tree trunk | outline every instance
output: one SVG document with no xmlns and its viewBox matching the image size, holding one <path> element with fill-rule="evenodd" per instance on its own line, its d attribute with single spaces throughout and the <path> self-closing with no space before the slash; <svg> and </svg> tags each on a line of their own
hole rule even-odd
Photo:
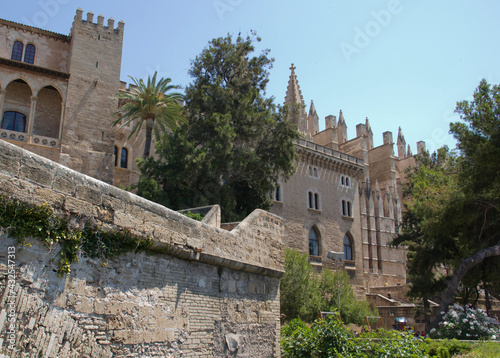
<svg viewBox="0 0 500 358">
<path fill-rule="evenodd" d="M 430 303 L 427 297 L 423 297 L 424 316 L 425 324 L 425 333 L 428 334 L 430 329 L 430 322 L 431 312 Z"/>
<path fill-rule="evenodd" d="M 443 315 L 440 312 L 447 312 L 449 305 L 453 302 L 454 296 L 459 284 L 463 278 L 471 268 L 479 264 L 489 257 L 500 256 L 500 241 L 497 245 L 480 250 L 470 257 L 463 260 L 455 271 L 453 276 L 445 289 L 441 295 L 441 302 L 434 319 L 429 328 L 437 328 L 442 319 Z"/>
<path fill-rule="evenodd" d="M 485 288 L 485 298 L 486 312 L 489 317 L 491 307 L 492 309 L 491 304 L 489 291 Z"/>
<path fill-rule="evenodd" d="M 150 156 L 150 152 L 152 139 L 152 132 L 154 123 L 154 119 L 153 118 L 149 118 L 147 119 L 146 120 L 146 135 L 144 148 L 144 152 L 143 156 L 145 160 L 146 159 Z"/>
</svg>

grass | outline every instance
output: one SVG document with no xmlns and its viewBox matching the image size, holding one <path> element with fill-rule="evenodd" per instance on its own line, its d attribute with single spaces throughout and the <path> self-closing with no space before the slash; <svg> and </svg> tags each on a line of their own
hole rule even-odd
<svg viewBox="0 0 500 358">
<path fill-rule="evenodd" d="M 496 358 L 500 357 L 500 342 L 486 342 L 485 343 L 481 343 L 476 347 L 467 353 L 462 355 L 454 356 L 454 358 Z"/>
</svg>

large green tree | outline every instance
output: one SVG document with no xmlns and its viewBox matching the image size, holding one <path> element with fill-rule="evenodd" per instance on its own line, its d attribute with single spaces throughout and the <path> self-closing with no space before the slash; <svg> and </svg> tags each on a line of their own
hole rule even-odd
<svg viewBox="0 0 500 358">
<path fill-rule="evenodd" d="M 139 185 L 139 194 L 160 202 L 172 208 L 177 209 L 220 203 L 224 221 L 241 220 L 256 208 L 269 209 L 271 204 L 268 194 L 276 185 L 280 178 L 285 181 L 294 171 L 295 150 L 294 142 L 298 137 L 298 131 L 289 123 L 281 120 L 281 114 L 274 104 L 272 98 L 266 98 L 264 94 L 273 60 L 269 58 L 267 50 L 258 55 L 253 55 L 255 41 L 261 40 L 253 34 L 245 38 L 239 35 L 234 39 L 230 36 L 214 39 L 193 61 L 189 73 L 194 80 L 186 89 L 186 106 L 188 114 L 188 123 L 177 130 L 171 135 L 165 135 L 156 148 L 159 159 L 145 161 L 140 165 L 142 176 Z"/>
<path fill-rule="evenodd" d="M 394 243 L 406 243 L 409 248 L 409 275 L 412 282 L 411 292 L 414 296 L 427 297 L 438 293 L 441 299 L 438 312 L 446 311 L 455 298 L 456 293 L 460 286 L 474 288 L 480 285 L 488 291 L 495 292 L 498 288 L 498 269 L 500 261 L 500 213 L 498 209 L 500 202 L 500 87 L 490 85 L 483 79 L 476 90 L 472 101 L 462 101 L 457 103 L 456 112 L 460 114 L 462 122 L 452 123 L 450 127 L 451 132 L 457 140 L 458 156 L 449 153 L 446 149 L 442 149 L 432 156 L 423 157 L 410 175 L 407 196 L 407 210 L 404 216 L 402 232 Z M 442 317 L 438 314 L 430 327 L 436 327 Z"/>
<path fill-rule="evenodd" d="M 114 113 L 115 119 L 112 124 L 121 127 L 131 124 L 133 125 L 128 138 L 138 134 L 141 130 L 142 126 L 145 125 L 145 141 L 143 158 L 147 158 L 150 154 L 153 131 L 157 139 L 167 130 L 174 130 L 177 126 L 179 122 L 184 122 L 182 103 L 184 96 L 180 93 L 171 91 L 179 88 L 179 86 L 171 85 L 171 78 L 161 78 L 157 80 L 157 72 L 152 76 L 148 76 L 147 83 L 143 80 L 130 77 L 134 84 L 130 92 L 119 92 L 116 96 L 119 100 L 123 101 L 123 105 Z"/>
</svg>

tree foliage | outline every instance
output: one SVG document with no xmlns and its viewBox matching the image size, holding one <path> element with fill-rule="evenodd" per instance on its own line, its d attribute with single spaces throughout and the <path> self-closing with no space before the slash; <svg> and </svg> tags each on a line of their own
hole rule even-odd
<svg viewBox="0 0 500 358">
<path fill-rule="evenodd" d="M 158 140 L 160 135 L 168 130 L 172 130 L 176 128 L 179 122 L 186 122 L 182 115 L 183 110 L 181 104 L 184 97 L 179 92 L 170 92 L 175 89 L 179 89 L 179 86 L 171 85 L 171 78 L 160 78 L 157 82 L 157 73 L 155 72 L 152 78 L 149 75 L 146 83 L 144 80 L 130 77 L 134 83 L 131 92 L 119 92 L 116 97 L 124 102 L 123 106 L 114 114 L 115 118 L 112 125 L 122 127 L 131 124 L 133 125 L 128 138 L 138 134 L 141 130 L 142 126 L 145 125 L 145 144 L 143 157 L 147 158 L 150 154 L 153 132 Z"/>
<path fill-rule="evenodd" d="M 451 132 L 457 140 L 459 153 L 455 155 L 444 148 L 431 156 L 425 155 L 419 159 L 419 165 L 410 172 L 406 196 L 407 211 L 404 215 L 401 235 L 395 240 L 395 244 L 406 243 L 409 248 L 409 276 L 412 284 L 410 293 L 417 297 L 426 297 L 439 293 L 441 297 L 440 311 L 446 311 L 453 300 L 458 287 L 476 288 L 479 284 L 484 289 L 494 292 L 498 291 L 500 255 L 500 217 L 498 208 L 500 203 L 500 86 L 490 86 L 484 79 L 475 91 L 473 101 L 462 101 L 457 103 L 456 112 L 460 114 L 462 122 L 453 123 L 449 126 Z M 436 327 L 441 318 L 439 314 L 432 325 Z"/>
<path fill-rule="evenodd" d="M 265 98 L 264 93 L 273 59 L 269 59 L 267 50 L 257 56 L 252 56 L 255 41 L 261 40 L 253 34 L 245 38 L 240 35 L 234 40 L 232 36 L 214 39 L 193 62 L 189 73 L 194 81 L 186 89 L 186 105 L 188 113 L 188 123 L 177 130 L 171 135 L 165 135 L 157 147 L 158 160 L 149 159 L 140 165 L 142 176 L 139 186 L 139 194 L 176 209 L 188 208 L 210 204 L 220 204 L 224 220 L 240 220 L 256 208 L 269 209 L 271 204 L 268 194 L 280 179 L 286 180 L 294 171 L 295 150 L 294 141 L 298 139 L 298 133 L 289 122 L 282 121 L 280 112 L 273 103 L 273 98 Z"/>
<path fill-rule="evenodd" d="M 290 248 L 285 248 L 285 274 L 280 282 L 280 306 L 283 321 L 289 321 L 295 318 L 299 318 L 307 322 L 312 322 L 318 315 L 320 311 L 332 312 L 338 310 L 338 299 L 340 290 L 340 311 L 343 322 L 361 325 L 365 316 L 372 316 L 377 314 L 371 310 L 367 301 L 358 301 L 353 291 L 348 274 L 344 270 L 334 273 L 328 269 L 323 269 L 319 275 L 308 261 L 308 256 Z"/>
</svg>

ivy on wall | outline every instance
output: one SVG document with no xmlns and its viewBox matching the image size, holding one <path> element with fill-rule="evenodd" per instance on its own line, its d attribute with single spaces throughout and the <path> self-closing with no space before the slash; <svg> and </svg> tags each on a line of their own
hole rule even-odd
<svg viewBox="0 0 500 358">
<path fill-rule="evenodd" d="M 0 196 L 0 225 L 1 231 L 16 239 L 23 246 L 27 246 L 26 238 L 33 238 L 41 241 L 48 247 L 58 243 L 61 247 L 58 269 L 58 274 L 63 275 L 71 271 L 70 264 L 78 261 L 79 254 L 93 258 L 98 258 L 104 261 L 111 259 L 128 252 L 146 250 L 151 244 L 151 239 L 135 235 L 126 230 L 116 231 L 106 231 L 90 225 L 85 225 L 83 229 L 71 227 L 68 223 L 68 218 L 61 217 L 55 214 L 48 204 L 39 206 Z"/>
</svg>

